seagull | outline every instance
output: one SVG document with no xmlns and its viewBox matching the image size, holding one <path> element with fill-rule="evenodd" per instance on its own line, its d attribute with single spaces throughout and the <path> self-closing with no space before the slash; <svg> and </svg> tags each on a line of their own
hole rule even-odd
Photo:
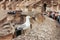
<svg viewBox="0 0 60 40">
<path fill-rule="evenodd" d="M 30 22 L 29 18 L 32 18 L 30 16 L 26 16 L 26 22 L 25 23 L 20 25 L 16 25 L 16 28 L 19 29 L 23 28 L 23 30 L 24 30 L 30 27 Z"/>
<path fill-rule="evenodd" d="M 26 16 L 26 22 L 20 25 L 15 25 L 17 36 L 21 34 L 19 33 L 20 31 L 25 32 L 23 31 L 29 28 L 30 30 L 30 22 L 29 18 L 32 18 L 30 16 Z"/>
</svg>

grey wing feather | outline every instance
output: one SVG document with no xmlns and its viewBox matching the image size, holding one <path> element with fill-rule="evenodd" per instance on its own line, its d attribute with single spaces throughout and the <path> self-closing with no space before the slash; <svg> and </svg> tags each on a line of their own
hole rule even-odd
<svg viewBox="0 0 60 40">
<path fill-rule="evenodd" d="M 16 28 L 18 29 L 22 29 L 27 26 L 25 25 L 16 25 Z"/>
</svg>

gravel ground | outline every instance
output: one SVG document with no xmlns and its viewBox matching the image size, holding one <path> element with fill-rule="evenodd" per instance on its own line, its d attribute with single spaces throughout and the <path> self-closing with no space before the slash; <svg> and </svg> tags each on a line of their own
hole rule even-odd
<svg viewBox="0 0 60 40">
<path fill-rule="evenodd" d="M 54 20 L 45 16 L 45 18 L 44 22 L 40 23 L 40 24 L 35 21 L 34 22 L 32 25 L 32 28 L 29 33 L 25 35 L 21 35 L 16 38 L 12 39 L 15 40 L 60 40 L 60 25 L 56 25 L 59 24 Z"/>
</svg>

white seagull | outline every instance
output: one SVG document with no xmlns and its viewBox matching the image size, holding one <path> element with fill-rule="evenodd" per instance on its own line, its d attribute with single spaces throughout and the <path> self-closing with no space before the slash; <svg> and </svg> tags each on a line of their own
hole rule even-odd
<svg viewBox="0 0 60 40">
<path fill-rule="evenodd" d="M 18 25 L 14 26 L 18 29 L 17 30 L 23 29 L 24 30 L 30 28 L 30 19 L 28 18 L 32 18 L 30 16 L 26 16 L 26 22 L 25 23 L 21 25 Z"/>
</svg>

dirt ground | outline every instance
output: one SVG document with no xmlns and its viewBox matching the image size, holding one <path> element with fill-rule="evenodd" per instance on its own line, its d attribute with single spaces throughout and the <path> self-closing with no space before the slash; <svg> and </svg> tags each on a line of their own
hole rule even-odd
<svg viewBox="0 0 60 40">
<path fill-rule="evenodd" d="M 16 38 L 12 39 L 15 40 L 60 40 L 60 25 L 54 20 L 45 16 L 45 18 L 44 22 L 40 23 L 38 23 L 35 21 L 33 21 L 32 28 L 29 33 L 25 35 L 21 35 Z"/>
</svg>

